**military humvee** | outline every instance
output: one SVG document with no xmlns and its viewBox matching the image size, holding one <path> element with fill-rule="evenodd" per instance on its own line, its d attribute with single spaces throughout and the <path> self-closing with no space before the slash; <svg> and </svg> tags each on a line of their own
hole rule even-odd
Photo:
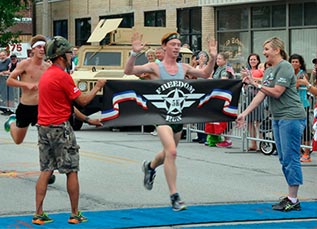
<svg viewBox="0 0 317 229">
<path fill-rule="evenodd" d="M 143 34 L 143 39 L 147 44 L 146 49 L 136 58 L 136 65 L 141 65 L 147 63 L 147 59 L 145 56 L 145 51 L 149 48 L 154 48 L 159 47 L 161 44 L 160 38 L 166 33 L 177 30 L 174 28 L 152 27 L 132 28 L 117 28 L 123 19 L 101 19 L 96 28 L 87 41 L 88 42 L 92 43 L 92 45 L 85 45 L 80 47 L 78 51 L 78 68 L 72 75 L 75 83 L 80 90 L 84 93 L 90 91 L 98 79 L 117 80 L 133 79 L 138 80 L 139 78 L 133 75 L 124 75 L 124 67 L 131 50 L 131 38 L 134 31 L 136 31 Z M 78 107 L 79 110 L 86 115 L 89 115 L 98 112 L 102 110 L 102 96 L 103 92 L 101 91 L 96 96 L 86 107 Z M 181 53 L 183 62 L 189 63 L 192 53 L 189 49 L 182 48 Z M 79 130 L 84 122 L 77 119 L 73 121 L 73 127 L 75 130 Z M 100 45 L 101 41 L 105 42 L 105 45 Z"/>
</svg>

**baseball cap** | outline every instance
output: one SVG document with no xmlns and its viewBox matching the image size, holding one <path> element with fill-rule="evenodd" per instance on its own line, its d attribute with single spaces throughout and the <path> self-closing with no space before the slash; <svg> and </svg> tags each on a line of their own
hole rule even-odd
<svg viewBox="0 0 317 229">
<path fill-rule="evenodd" d="M 10 57 L 10 59 L 17 58 L 17 55 L 16 54 L 12 54 Z"/>
<path fill-rule="evenodd" d="M 314 58 L 312 61 L 313 64 L 317 64 L 317 58 Z"/>
</svg>

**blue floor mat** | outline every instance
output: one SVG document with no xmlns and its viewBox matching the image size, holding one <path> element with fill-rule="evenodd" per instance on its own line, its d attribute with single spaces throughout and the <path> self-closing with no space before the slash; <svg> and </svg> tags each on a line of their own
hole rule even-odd
<svg viewBox="0 0 317 229">
<path fill-rule="evenodd" d="M 0 228 L 64 228 L 110 228 L 126 228 L 170 226 L 177 225 L 192 225 L 194 229 L 197 224 L 233 222 L 242 222 L 291 219 L 317 219 L 317 201 L 311 201 L 307 202 L 301 202 L 302 210 L 298 211 L 284 212 L 274 211 L 270 208 L 272 203 L 233 204 L 209 205 L 189 206 L 187 211 L 175 212 L 169 207 L 155 208 L 144 208 L 117 210 L 113 210 L 84 212 L 84 214 L 90 221 L 77 225 L 71 225 L 67 223 L 69 213 L 50 214 L 50 217 L 54 219 L 52 223 L 40 226 L 31 224 L 32 215 L 20 216 L 0 217 Z M 280 223 L 278 228 L 283 227 Z M 246 224 L 242 227 L 246 228 Z"/>
<path fill-rule="evenodd" d="M 317 227 L 317 220 L 307 220 L 299 221 L 295 220 L 297 221 L 287 222 L 280 221 L 272 222 L 268 223 L 264 221 L 264 222 L 251 223 L 245 224 L 246 223 L 227 225 L 221 225 L 201 226 L 194 226 L 190 227 L 186 226 L 186 229 L 207 229 L 211 228 L 216 229 L 251 229 L 255 228 L 259 229 L 272 229 L 277 228 L 275 229 L 285 228 L 289 229 L 293 228 L 302 229 L 316 229 Z"/>
</svg>

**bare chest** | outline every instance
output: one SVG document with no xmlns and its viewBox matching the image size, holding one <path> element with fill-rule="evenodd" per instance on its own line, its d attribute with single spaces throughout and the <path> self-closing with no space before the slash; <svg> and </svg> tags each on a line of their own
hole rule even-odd
<svg viewBox="0 0 317 229">
<path fill-rule="evenodd" d="M 38 82 L 40 79 L 42 75 L 47 68 L 43 65 L 29 65 L 25 70 L 21 80 L 28 82 Z"/>
</svg>

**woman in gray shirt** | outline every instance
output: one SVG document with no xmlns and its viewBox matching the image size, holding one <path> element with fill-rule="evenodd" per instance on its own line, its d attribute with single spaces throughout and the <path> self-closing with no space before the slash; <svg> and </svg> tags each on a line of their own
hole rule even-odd
<svg viewBox="0 0 317 229">
<path fill-rule="evenodd" d="M 288 184 L 288 196 L 282 199 L 279 203 L 272 205 L 272 209 L 282 211 L 301 210 L 301 206 L 297 197 L 299 186 L 303 184 L 303 180 L 300 159 L 300 151 L 301 139 L 306 123 L 306 114 L 296 89 L 296 77 L 293 69 L 291 65 L 287 60 L 287 55 L 284 49 L 284 43 L 279 38 L 275 37 L 264 42 L 263 49 L 263 53 L 266 58 L 266 62 L 272 65 L 264 72 L 263 85 L 256 83 L 251 74 L 247 71 L 241 71 L 245 83 L 254 85 L 259 91 L 251 103 L 237 118 L 237 126 L 242 127 L 245 123 L 245 117 L 261 103 L 268 96 L 269 109 L 273 117 L 273 132 L 279 158 L 284 176 Z"/>
</svg>

